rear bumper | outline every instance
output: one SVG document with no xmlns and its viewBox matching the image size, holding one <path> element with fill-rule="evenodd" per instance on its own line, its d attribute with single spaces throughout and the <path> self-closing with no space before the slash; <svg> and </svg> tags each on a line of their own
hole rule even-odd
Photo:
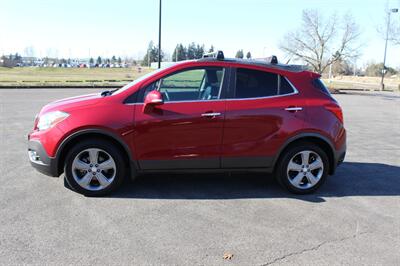
<svg viewBox="0 0 400 266">
<path fill-rule="evenodd" d="M 50 176 L 54 177 L 58 177 L 59 176 L 57 167 L 57 163 L 55 159 L 56 158 L 49 157 L 46 152 L 39 140 L 29 140 L 28 143 L 28 156 L 31 164 L 35 169 L 44 174 Z"/>
<path fill-rule="evenodd" d="M 334 166 L 332 170 L 331 169 L 331 174 L 334 174 L 336 170 L 337 167 L 341 164 L 342 164 L 345 158 L 346 154 L 346 144 L 343 144 L 340 150 L 336 150 L 334 156 L 335 157 Z"/>
<path fill-rule="evenodd" d="M 337 163 L 337 167 L 338 166 L 342 163 L 343 163 L 344 159 L 345 159 L 346 151 L 342 151 L 339 156 Z"/>
</svg>

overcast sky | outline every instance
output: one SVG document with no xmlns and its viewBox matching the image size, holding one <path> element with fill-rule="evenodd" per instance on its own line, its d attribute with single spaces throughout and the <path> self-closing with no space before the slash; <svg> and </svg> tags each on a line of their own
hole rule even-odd
<svg viewBox="0 0 400 266">
<path fill-rule="evenodd" d="M 313 8 L 320 10 L 326 17 L 336 11 L 340 16 L 350 12 L 361 29 L 362 56 L 357 62 L 360 66 L 369 61 L 381 62 L 383 57 L 384 41 L 377 32 L 378 25 L 383 24 L 385 6 L 400 8 L 400 0 L 244 0 L 163 0 L 163 14 L 162 45 L 165 52 L 172 53 L 176 43 L 187 44 L 192 41 L 203 44 L 208 47 L 212 44 L 217 48 L 225 51 L 226 56 L 233 57 L 238 49 L 244 49 L 244 52 L 251 51 L 254 57 L 275 54 L 282 58 L 283 54 L 277 46 L 287 32 L 300 27 L 302 9 Z M 26 47 L 33 46 L 36 56 L 46 56 L 73 57 L 122 56 L 141 57 L 145 53 L 149 40 L 158 41 L 158 0 L 114 0 L 110 1 L 82 0 L 0 0 L 0 55 L 18 52 L 23 54 Z M 388 66 L 400 67 L 400 46 L 388 45 Z M 392 14 L 392 19 L 400 23 L 400 13 Z"/>
</svg>

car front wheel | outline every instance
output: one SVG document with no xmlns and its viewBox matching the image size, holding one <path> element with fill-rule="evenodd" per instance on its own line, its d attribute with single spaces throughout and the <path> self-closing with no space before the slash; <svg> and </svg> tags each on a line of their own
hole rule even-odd
<svg viewBox="0 0 400 266">
<path fill-rule="evenodd" d="M 317 145 L 310 143 L 302 143 L 302 144 L 289 148 L 282 157 L 278 166 L 277 173 L 278 182 L 292 193 L 301 194 L 306 194 L 311 193 L 320 187 L 324 182 L 329 171 L 329 162 L 326 153 Z"/>
<path fill-rule="evenodd" d="M 64 171 L 66 180 L 70 187 L 77 192 L 87 196 L 103 196 L 113 191 L 122 183 L 125 173 L 125 164 L 122 156 L 119 150 L 112 145 L 111 143 L 100 140 L 86 140 L 74 146 L 69 152 L 67 156 Z"/>
</svg>

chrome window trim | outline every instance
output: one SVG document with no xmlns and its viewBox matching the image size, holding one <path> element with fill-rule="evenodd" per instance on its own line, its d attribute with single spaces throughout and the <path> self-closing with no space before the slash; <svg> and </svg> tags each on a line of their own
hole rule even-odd
<svg viewBox="0 0 400 266">
<path fill-rule="evenodd" d="M 292 93 L 285 94 L 281 95 L 277 95 L 260 97 L 244 98 L 228 98 L 222 99 L 204 100 L 200 100 L 180 101 L 174 101 L 164 102 L 164 104 L 173 103 L 184 103 L 203 102 L 207 102 L 224 101 L 231 100 L 238 101 L 249 100 L 266 99 L 273 98 L 290 96 L 298 94 L 299 92 L 295 86 L 284 76 L 282 76 L 289 84 L 292 87 L 293 91 Z M 127 103 L 124 105 L 142 105 L 145 103 Z"/>
<path fill-rule="evenodd" d="M 279 95 L 266 96 L 260 97 L 242 98 L 227 98 L 227 100 L 248 100 L 265 99 L 271 98 L 284 97 L 294 95 L 299 93 L 299 92 L 293 84 L 284 76 L 282 76 L 287 81 L 292 88 L 293 90 L 293 92 L 291 93 Z M 278 76 L 281 76 L 281 75 L 278 74 Z"/>
<path fill-rule="evenodd" d="M 213 99 L 211 100 L 198 100 L 182 101 L 171 101 L 165 102 L 162 104 L 177 103 L 186 103 L 203 102 L 208 102 L 223 101 L 230 100 L 228 99 Z M 124 105 L 142 105 L 145 103 L 127 103 Z"/>
</svg>

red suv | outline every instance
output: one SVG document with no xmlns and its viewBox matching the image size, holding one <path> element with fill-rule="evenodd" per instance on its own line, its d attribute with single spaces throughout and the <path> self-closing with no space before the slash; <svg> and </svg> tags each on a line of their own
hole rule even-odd
<svg viewBox="0 0 400 266">
<path fill-rule="evenodd" d="M 41 172 L 51 176 L 58 176 L 64 172 L 66 180 L 75 191 L 90 196 L 104 195 L 116 189 L 126 177 L 152 172 L 166 172 L 261 171 L 273 173 L 281 185 L 293 193 L 305 194 L 316 190 L 344 159 L 346 146 L 346 136 L 341 108 L 322 83 L 318 74 L 304 70 L 298 66 L 278 64 L 275 56 L 270 62 L 252 60 L 224 59 L 222 51 L 210 56 L 192 61 L 184 61 L 164 69 L 160 69 L 142 77 L 120 89 L 59 100 L 43 107 L 35 120 L 34 129 L 29 135 L 28 151 L 31 164 Z"/>
</svg>

